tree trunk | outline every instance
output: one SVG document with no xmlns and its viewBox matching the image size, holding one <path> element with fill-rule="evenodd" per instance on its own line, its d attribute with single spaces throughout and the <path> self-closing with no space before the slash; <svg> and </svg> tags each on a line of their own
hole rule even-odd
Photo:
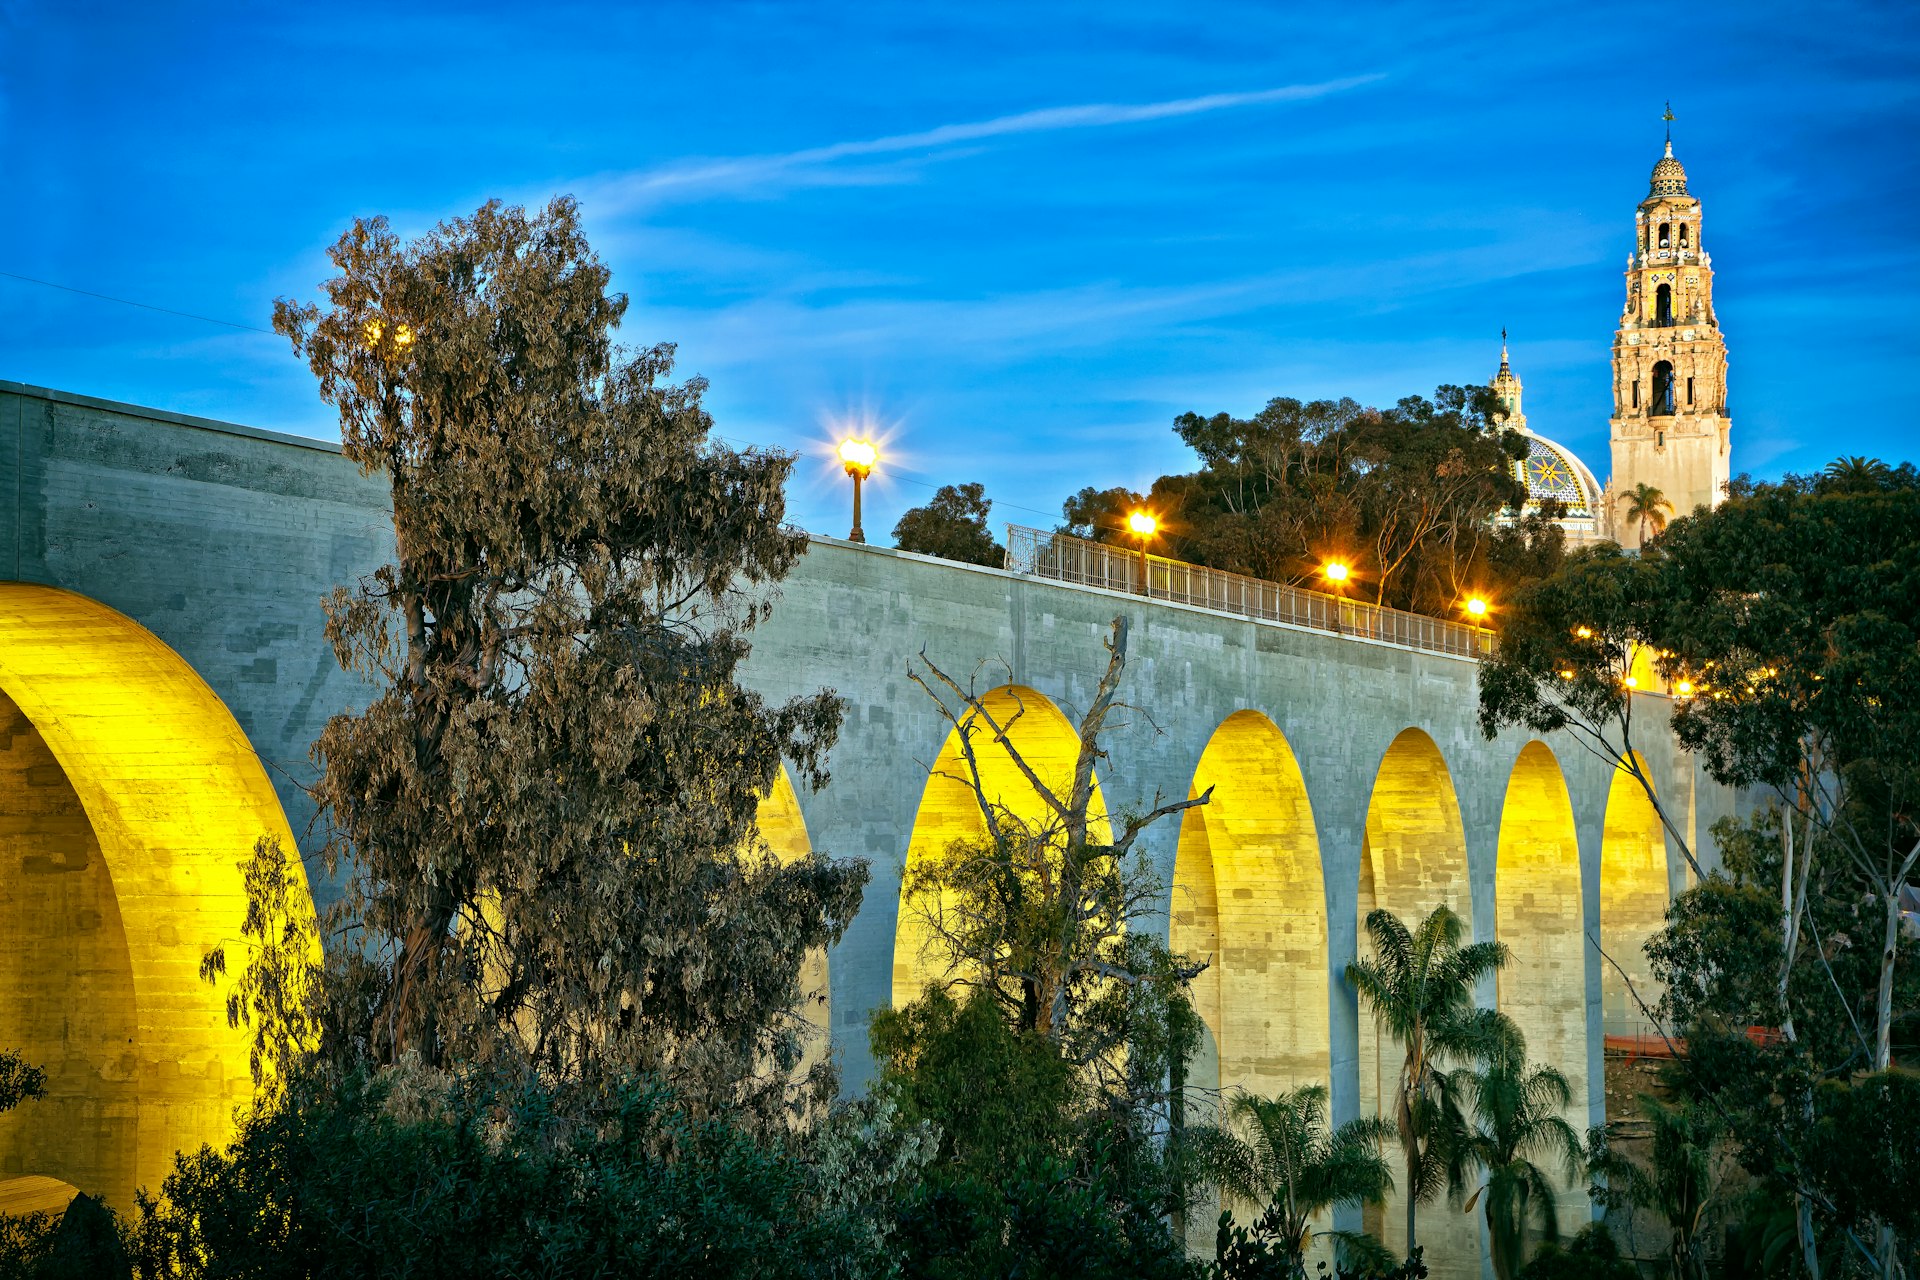
<svg viewBox="0 0 1920 1280">
<path fill-rule="evenodd" d="M 1892 995 L 1901 921 L 1900 898 L 1902 882 L 1896 881 L 1890 884 L 1885 903 L 1885 924 L 1882 956 L 1876 1004 L 1876 1035 L 1872 1066 L 1875 1071 L 1884 1071 L 1890 1066 L 1890 1033 L 1892 1018 Z"/>
<path fill-rule="evenodd" d="M 1410 1138 L 1406 1144 L 1406 1232 L 1405 1253 L 1410 1257 L 1416 1245 L 1416 1220 L 1417 1198 L 1414 1193 L 1416 1172 L 1418 1165 L 1417 1147 Z"/>
</svg>

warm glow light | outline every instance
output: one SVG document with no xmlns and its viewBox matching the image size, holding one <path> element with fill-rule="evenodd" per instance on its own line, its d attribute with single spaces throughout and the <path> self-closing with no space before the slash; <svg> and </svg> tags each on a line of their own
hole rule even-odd
<svg viewBox="0 0 1920 1280">
<path fill-rule="evenodd" d="M 860 438 L 848 438 L 839 445 L 838 454 L 848 474 L 863 476 L 870 474 L 877 462 L 878 452 L 876 447 L 871 441 Z"/>
<path fill-rule="evenodd" d="M 1624 678 L 1623 684 L 1630 689 L 1636 689 L 1638 685 L 1637 677 L 1629 675 Z"/>
<path fill-rule="evenodd" d="M 1476 596 L 1469 599 L 1465 605 L 1466 612 L 1477 619 L 1485 617 L 1488 611 L 1488 604 L 1483 598 Z"/>
<path fill-rule="evenodd" d="M 136 1082 L 139 1144 L 135 1167 L 115 1173 L 124 1183 L 96 1187 L 120 1205 L 130 1204 L 135 1186 L 156 1184 L 172 1167 L 172 1153 L 226 1140 L 234 1108 L 250 1100 L 249 1029 L 227 1024 L 226 987 L 201 981 L 199 965 L 209 947 L 226 943 L 230 974 L 248 961 L 238 935 L 249 904 L 241 867 L 259 836 L 274 835 L 289 853 L 297 848 L 273 786 L 235 717 L 183 658 L 133 620 L 78 594 L 26 583 L 0 583 L 0 688 L 39 732 L 85 812 L 117 897 L 138 1018 L 136 1036 L 113 1061 L 114 1078 Z M 91 1131 L 37 1140 L 33 1156 L 40 1172 L 76 1182 L 89 1166 Z M 291 894 L 304 914 L 312 907 L 298 856 L 290 860 Z M 24 797 L 0 794 L 0 811 L 20 815 Z M 30 1106 L 7 1117 L 10 1127 L 32 1122 Z M 77 1003 L 88 1000 L 85 979 L 65 997 Z M 95 1098 L 120 1097 L 104 1082 Z"/>
<path fill-rule="evenodd" d="M 1136 510 L 1129 514 L 1127 521 L 1129 530 L 1134 534 L 1143 538 L 1151 537 L 1157 530 L 1158 524 L 1157 519 L 1152 513 L 1142 510 Z"/>
<path fill-rule="evenodd" d="M 1575 674 L 1572 669 L 1562 669 L 1559 674 L 1563 680 L 1572 680 Z"/>
<path fill-rule="evenodd" d="M 1690 681 L 1683 679 L 1676 682 L 1674 686 L 1675 693 L 1682 697 L 1687 697 L 1692 695 L 1694 691 L 1694 687 Z"/>
<path fill-rule="evenodd" d="M 397 326 L 393 336 L 395 345 L 403 347 L 410 345 L 414 338 L 414 334 L 410 327 L 404 323 Z"/>
<path fill-rule="evenodd" d="M 1347 581 L 1350 576 L 1349 566 L 1342 562 L 1336 561 L 1329 561 L 1323 567 L 1323 574 L 1330 582 L 1339 583 Z"/>
<path fill-rule="evenodd" d="M 1575 632 L 1576 637 L 1582 639 L 1589 638 L 1593 635 L 1591 629 L 1583 625 L 1577 628 Z"/>
</svg>

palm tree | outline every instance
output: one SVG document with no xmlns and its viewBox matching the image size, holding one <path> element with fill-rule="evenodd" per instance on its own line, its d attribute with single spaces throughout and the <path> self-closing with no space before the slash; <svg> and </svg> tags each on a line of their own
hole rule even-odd
<svg viewBox="0 0 1920 1280">
<path fill-rule="evenodd" d="M 1627 506 L 1626 519 L 1630 522 L 1637 522 L 1640 530 L 1640 541 L 1643 545 L 1647 540 L 1647 528 L 1650 523 L 1656 535 L 1664 530 L 1673 508 L 1660 489 L 1640 481 L 1626 497 Z"/>
<path fill-rule="evenodd" d="M 1590 1169 L 1602 1189 L 1600 1199 L 1604 1207 L 1652 1210 L 1665 1219 L 1669 1227 L 1668 1274 L 1673 1280 L 1705 1280 L 1706 1266 L 1699 1243 L 1706 1217 L 1715 1200 L 1715 1146 L 1724 1133 L 1719 1118 L 1707 1108 L 1683 1104 L 1670 1106 L 1643 1095 L 1638 1103 L 1652 1130 L 1651 1167 L 1638 1163 L 1608 1144 L 1604 1128 L 1590 1131 Z"/>
<path fill-rule="evenodd" d="M 1402 921 L 1384 908 L 1370 912 L 1365 923 L 1375 954 L 1348 965 L 1346 978 L 1372 1009 L 1379 1027 L 1405 1045 L 1405 1055 L 1393 1102 L 1395 1124 L 1405 1162 L 1406 1248 L 1410 1254 L 1416 1243 L 1417 1204 L 1458 1183 L 1463 1174 L 1451 1136 L 1464 1125 L 1453 1083 L 1439 1065 L 1444 1058 L 1468 1061 L 1486 1057 L 1519 1033 L 1502 1013 L 1474 1008 L 1472 991 L 1480 979 L 1505 965 L 1509 955 L 1503 943 L 1485 942 L 1460 945 L 1464 922 L 1444 904 L 1421 922 L 1417 933 L 1410 933 Z"/>
<path fill-rule="evenodd" d="M 1228 1125 L 1195 1128 L 1191 1136 L 1201 1169 L 1223 1193 L 1266 1208 L 1260 1218 L 1259 1231 L 1276 1242 L 1288 1276 L 1306 1277 L 1306 1252 L 1316 1234 L 1330 1236 L 1350 1244 L 1361 1244 L 1347 1232 L 1313 1232 L 1312 1223 L 1339 1205 L 1379 1202 L 1393 1187 L 1393 1178 L 1380 1146 L 1394 1138 L 1393 1128 L 1378 1118 L 1356 1118 L 1330 1131 L 1327 1126 L 1328 1089 L 1314 1083 L 1269 1098 L 1241 1092 L 1227 1106 Z"/>
<path fill-rule="evenodd" d="M 1841 457 L 1828 464 L 1821 473 L 1821 489 L 1851 493 L 1869 493 L 1881 490 L 1892 475 L 1892 470 L 1885 462 L 1863 456 Z"/>
<path fill-rule="evenodd" d="M 1581 1178 L 1585 1156 L 1578 1134 L 1560 1113 L 1571 1103 L 1572 1091 L 1565 1077 L 1551 1066 L 1526 1064 L 1523 1044 L 1517 1037 L 1490 1056 L 1482 1073 L 1464 1069 L 1456 1074 L 1455 1087 L 1469 1101 L 1476 1125 L 1464 1135 L 1461 1162 L 1485 1170 L 1486 1180 L 1464 1206 L 1470 1212 L 1475 1200 L 1483 1200 L 1493 1267 L 1500 1280 L 1513 1280 L 1525 1261 L 1527 1229 L 1537 1219 L 1543 1239 L 1557 1243 L 1559 1235 L 1553 1180 L 1536 1160 L 1558 1159 L 1568 1183 Z"/>
</svg>

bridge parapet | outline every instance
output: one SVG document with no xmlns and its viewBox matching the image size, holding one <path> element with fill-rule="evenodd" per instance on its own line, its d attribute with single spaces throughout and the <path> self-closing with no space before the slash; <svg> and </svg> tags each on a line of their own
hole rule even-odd
<svg viewBox="0 0 1920 1280">
<path fill-rule="evenodd" d="M 1343 597 L 1027 527 L 1008 524 L 1006 568 L 1020 574 L 1120 592 L 1166 602 L 1191 605 L 1247 617 L 1433 652 L 1478 658 L 1495 651 L 1494 633 L 1486 628 L 1375 605 Z"/>
</svg>

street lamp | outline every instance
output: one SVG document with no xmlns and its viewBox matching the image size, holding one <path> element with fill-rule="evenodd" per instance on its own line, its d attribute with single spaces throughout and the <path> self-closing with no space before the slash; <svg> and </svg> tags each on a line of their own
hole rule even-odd
<svg viewBox="0 0 1920 1280">
<path fill-rule="evenodd" d="M 1483 623 L 1490 607 L 1484 598 L 1477 596 L 1472 596 L 1465 603 L 1465 610 L 1476 623 Z"/>
<path fill-rule="evenodd" d="M 1349 579 L 1351 575 L 1351 569 L 1345 562 L 1333 560 L 1325 563 L 1322 567 L 1322 574 L 1328 582 L 1334 584 L 1336 588 L 1343 586 Z"/>
<path fill-rule="evenodd" d="M 853 518 L 849 541 L 861 543 L 866 542 L 862 525 L 862 483 L 871 473 L 877 461 L 878 454 L 876 446 L 870 441 L 859 438 L 849 438 L 840 444 L 838 453 L 846 472 L 853 480 Z"/>
<path fill-rule="evenodd" d="M 1138 556 L 1142 595 L 1150 595 L 1146 544 L 1156 533 L 1158 525 L 1157 519 L 1150 511 L 1136 510 L 1129 514 L 1127 521 L 1128 529 L 1139 539 Z"/>
</svg>

